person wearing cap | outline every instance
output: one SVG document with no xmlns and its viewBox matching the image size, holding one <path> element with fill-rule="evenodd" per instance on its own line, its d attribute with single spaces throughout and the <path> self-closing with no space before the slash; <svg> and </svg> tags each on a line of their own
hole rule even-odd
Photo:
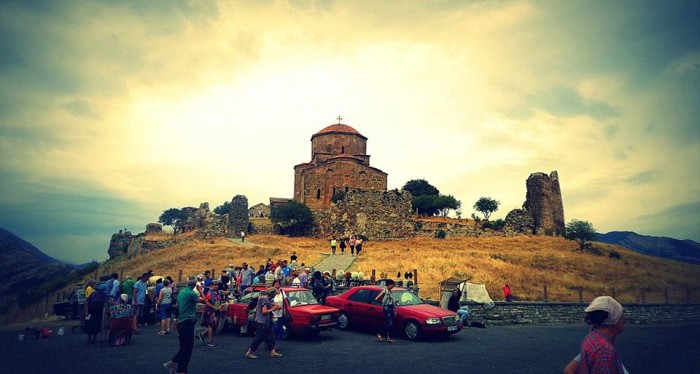
<svg viewBox="0 0 700 374">
<path fill-rule="evenodd" d="M 273 358 L 283 357 L 277 350 L 275 343 L 275 335 L 273 329 L 272 317 L 274 312 L 282 308 L 279 304 L 274 304 L 271 300 L 276 296 L 277 291 L 274 287 L 270 287 L 264 292 L 260 293 L 256 307 L 255 317 L 256 329 L 255 336 L 245 355 L 246 358 L 253 359 L 258 358 L 254 353 L 261 343 L 265 342 L 267 349 L 271 352 L 270 355 Z"/>
<path fill-rule="evenodd" d="M 196 322 L 196 306 L 198 301 L 204 301 L 194 289 L 196 285 L 196 280 L 192 276 L 188 281 L 186 287 L 178 293 L 177 299 L 178 313 L 177 327 L 179 343 L 179 349 L 172 359 L 162 365 L 172 374 L 176 373 L 186 373 L 191 358 L 194 345 L 194 333 Z"/>
<path fill-rule="evenodd" d="M 617 336 L 622 332 L 625 321 L 622 306 L 613 298 L 609 296 L 601 296 L 594 299 L 589 306 L 585 308 L 586 315 L 585 320 L 591 326 L 591 330 L 582 343 L 580 350 L 580 354 L 565 367 L 564 373 L 612 373 L 623 374 L 628 373 L 619 358 L 614 345 Z"/>
</svg>

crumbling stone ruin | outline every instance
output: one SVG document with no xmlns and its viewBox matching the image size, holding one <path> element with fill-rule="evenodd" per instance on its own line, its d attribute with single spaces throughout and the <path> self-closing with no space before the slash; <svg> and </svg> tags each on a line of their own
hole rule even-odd
<svg viewBox="0 0 700 374">
<path fill-rule="evenodd" d="M 505 228 L 515 233 L 526 234 L 533 234 L 535 231 L 534 220 L 531 214 L 527 211 L 523 209 L 514 209 L 508 213 L 505 219 Z"/>
<path fill-rule="evenodd" d="M 316 235 L 322 237 L 348 237 L 352 234 L 363 235 L 371 239 L 392 239 L 410 237 L 415 234 L 415 224 L 412 216 L 411 195 L 406 191 L 400 190 L 383 191 L 356 189 L 351 189 L 346 194 L 344 198 L 331 206 L 327 209 L 314 211 L 317 228 Z"/>
<path fill-rule="evenodd" d="M 161 233 L 163 230 L 163 228 L 161 224 L 157 223 L 150 223 L 146 225 L 146 229 L 145 233 L 148 234 L 154 234 Z"/>
<path fill-rule="evenodd" d="M 127 253 L 128 247 L 131 241 L 133 236 L 131 232 L 127 231 L 119 230 L 119 232 L 112 235 L 109 246 L 108 251 L 109 258 L 112 259 Z"/>
<path fill-rule="evenodd" d="M 232 199 L 228 219 L 228 228 L 230 236 L 236 237 L 240 237 L 242 232 L 248 233 L 249 221 L 248 200 L 246 196 L 242 195 L 237 195 Z"/>
<path fill-rule="evenodd" d="M 540 172 L 531 174 L 528 178 L 526 182 L 527 189 L 526 200 L 523 205 L 523 209 L 529 213 L 533 220 L 533 233 L 538 235 L 563 236 L 565 232 L 564 210 L 558 175 L 557 171 L 552 171 L 549 176 Z"/>
</svg>

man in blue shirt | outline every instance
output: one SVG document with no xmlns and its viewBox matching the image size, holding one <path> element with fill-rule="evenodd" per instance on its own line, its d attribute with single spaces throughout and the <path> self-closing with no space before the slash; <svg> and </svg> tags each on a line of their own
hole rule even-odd
<svg viewBox="0 0 700 374">
<path fill-rule="evenodd" d="M 143 318 L 145 307 L 145 301 L 147 290 L 147 286 L 149 275 L 148 273 L 143 273 L 139 280 L 134 284 L 133 299 L 134 304 L 133 309 L 134 314 L 132 326 L 133 331 L 137 334 L 141 332 L 141 330 L 137 328 L 141 325 L 139 322 L 143 320 Z"/>
<path fill-rule="evenodd" d="M 211 275 L 211 271 L 207 269 L 204 273 L 203 293 L 205 296 L 208 292 L 214 279 Z"/>
</svg>

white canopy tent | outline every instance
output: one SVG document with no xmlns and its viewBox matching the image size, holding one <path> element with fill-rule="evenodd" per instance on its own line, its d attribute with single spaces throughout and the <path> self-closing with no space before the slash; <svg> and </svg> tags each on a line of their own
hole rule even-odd
<svg viewBox="0 0 700 374">
<path fill-rule="evenodd" d="M 494 303 L 483 284 L 478 284 L 470 283 L 465 280 L 452 277 L 444 281 L 440 282 L 440 306 L 446 308 L 450 297 L 455 289 L 458 289 L 462 291 L 462 295 L 460 301 L 470 301 L 483 304 L 488 308 L 493 307 Z"/>
</svg>

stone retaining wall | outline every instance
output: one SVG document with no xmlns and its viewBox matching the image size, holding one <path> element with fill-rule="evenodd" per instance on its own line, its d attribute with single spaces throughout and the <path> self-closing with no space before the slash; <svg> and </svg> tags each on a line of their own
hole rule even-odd
<svg viewBox="0 0 700 374">
<path fill-rule="evenodd" d="M 529 323 L 539 324 L 572 323 L 582 323 L 585 316 L 583 309 L 588 305 L 583 303 L 531 302 L 496 302 L 494 307 L 489 309 L 480 304 L 472 303 L 467 303 L 472 321 L 483 321 L 487 324 L 492 325 Z M 657 324 L 677 322 L 700 322 L 700 304 L 656 304 L 628 303 L 623 305 L 626 324 Z"/>
</svg>

